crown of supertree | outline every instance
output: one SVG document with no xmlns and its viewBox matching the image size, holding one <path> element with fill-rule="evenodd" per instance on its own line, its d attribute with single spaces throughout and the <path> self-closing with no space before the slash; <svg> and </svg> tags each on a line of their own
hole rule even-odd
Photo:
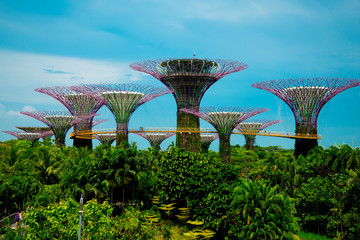
<svg viewBox="0 0 360 240">
<path fill-rule="evenodd" d="M 186 58 L 178 59 L 169 58 L 171 59 L 164 59 L 148 60 L 141 62 L 137 62 L 130 65 L 133 69 L 139 71 L 147 73 L 158 79 L 169 88 L 174 89 L 173 94 L 177 103 L 179 108 L 188 108 L 200 106 L 200 102 L 204 94 L 209 87 L 225 75 L 243 70 L 247 68 L 247 64 L 238 61 L 218 59 L 210 60 L 212 59 L 199 59 L 195 58 L 189 59 Z"/>
<path fill-rule="evenodd" d="M 154 98 L 172 92 L 165 88 L 146 85 L 135 84 L 131 83 L 132 84 L 86 84 L 79 86 L 75 86 L 69 87 L 78 92 L 83 93 L 104 103 L 109 109 L 113 114 L 117 122 L 127 123 L 131 115 L 138 107 Z"/>
<path fill-rule="evenodd" d="M 295 79 L 288 79 L 264 81 L 252 84 L 253 87 L 268 91 L 274 94 L 283 100 L 291 109 L 295 117 L 296 125 L 301 127 L 296 132 L 302 132 L 304 131 L 317 133 L 317 119 L 321 109 L 329 100 L 339 93 L 351 87 L 359 86 L 360 82 L 358 79 L 338 78 L 297 78 Z"/>
<path fill-rule="evenodd" d="M 105 133 L 101 134 L 95 134 L 96 139 L 98 139 L 101 143 L 101 144 L 105 145 L 109 145 L 109 146 L 115 141 L 116 137 L 116 133 Z"/>
<path fill-rule="evenodd" d="M 277 123 L 282 122 L 282 120 L 274 120 L 256 119 L 248 119 L 245 121 L 240 123 L 235 127 L 241 132 L 245 132 L 244 136 L 246 141 L 246 148 L 247 150 L 255 148 L 254 147 L 256 136 L 257 135 L 247 134 L 246 135 L 246 131 L 253 131 L 255 132 L 260 131 L 268 127 Z"/>
<path fill-rule="evenodd" d="M 275 120 L 257 119 L 247 119 L 246 121 L 239 123 L 236 127 L 239 131 L 243 131 L 250 130 L 260 131 L 268 127 L 277 123 L 282 122 L 282 120 Z"/>
<path fill-rule="evenodd" d="M 218 134 L 210 133 L 201 133 L 200 136 L 201 143 L 210 143 L 219 138 L 219 135 Z"/>
<path fill-rule="evenodd" d="M 41 138 L 49 136 L 53 134 L 54 133 L 50 130 L 51 131 L 37 132 L 30 132 L 12 131 L 4 131 L 2 132 L 7 133 L 21 140 L 26 140 L 30 141 L 34 144 L 35 142 Z"/>
<path fill-rule="evenodd" d="M 56 86 L 52 87 L 47 87 L 39 88 L 35 89 L 35 91 L 46 94 L 53 97 L 64 105 L 69 111 L 73 116 L 81 116 L 87 114 L 96 113 L 103 105 L 105 103 L 97 99 L 91 97 L 85 94 L 77 92 L 66 86 Z M 91 117 L 86 119 L 82 122 L 77 125 L 78 130 L 87 130 L 93 128 L 93 117 Z"/>
<path fill-rule="evenodd" d="M 15 127 L 25 132 L 38 133 L 47 132 L 52 130 L 48 127 Z"/>
<path fill-rule="evenodd" d="M 20 113 L 34 118 L 42 122 L 52 129 L 51 130 L 54 132 L 55 137 L 55 141 L 58 146 L 65 145 L 65 137 L 68 130 L 74 125 L 88 118 L 93 117 L 98 114 L 95 113 L 87 114 L 80 116 L 73 116 L 69 112 L 55 111 L 49 112 L 51 111 L 24 111 Z"/>
<path fill-rule="evenodd" d="M 247 107 L 201 107 L 200 110 L 192 109 L 181 109 L 181 111 L 187 112 L 200 117 L 212 124 L 214 128 L 218 131 L 220 139 L 224 135 L 230 135 L 235 127 L 241 122 L 255 115 L 269 110 L 265 108 Z"/>
<path fill-rule="evenodd" d="M 161 149 L 160 146 L 163 141 L 172 136 L 176 134 L 177 133 L 169 133 L 163 132 L 165 133 L 145 132 L 133 132 L 136 134 L 148 140 L 151 146 L 152 147 L 160 150 Z"/>
</svg>

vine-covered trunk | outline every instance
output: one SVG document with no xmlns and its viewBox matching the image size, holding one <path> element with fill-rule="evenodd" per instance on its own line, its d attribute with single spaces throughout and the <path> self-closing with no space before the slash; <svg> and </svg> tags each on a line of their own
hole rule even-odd
<svg viewBox="0 0 360 240">
<path fill-rule="evenodd" d="M 219 139 L 220 140 L 219 145 L 219 155 L 224 161 L 224 163 L 226 163 L 230 164 L 230 135 L 226 135 L 224 136 L 220 136 Z"/>
<path fill-rule="evenodd" d="M 204 153 L 208 153 L 211 142 L 202 142 L 201 145 L 201 152 Z"/>
<path fill-rule="evenodd" d="M 63 135 L 59 135 L 61 136 L 55 136 L 55 143 L 56 147 L 60 148 L 61 147 L 65 146 L 65 136 Z"/>
<path fill-rule="evenodd" d="M 190 132 L 181 132 L 176 134 L 176 146 L 179 148 L 184 148 L 190 151 L 195 152 L 200 152 L 201 146 L 200 134 L 199 132 L 193 133 L 195 132 L 188 133 Z M 200 127 L 200 121 L 198 116 L 195 116 L 189 113 L 178 111 L 177 114 L 177 127 L 180 128 L 184 128 L 199 129 Z"/>
<path fill-rule="evenodd" d="M 117 123 L 116 140 L 116 147 L 120 147 L 122 144 L 127 145 L 128 145 L 128 130 L 127 123 Z"/>
<path fill-rule="evenodd" d="M 254 146 L 256 137 L 256 135 L 244 135 L 246 142 L 246 150 L 254 150 Z"/>
<path fill-rule="evenodd" d="M 318 140 L 316 139 L 308 139 L 298 138 L 296 139 L 295 140 L 295 146 L 294 155 L 296 158 L 300 155 L 302 155 L 305 157 L 306 157 L 310 150 L 317 146 L 318 146 Z M 317 134 L 317 129 L 315 128 L 311 128 L 308 126 L 304 126 L 304 124 L 297 124 L 296 127 L 295 133 L 306 134 Z"/>
</svg>

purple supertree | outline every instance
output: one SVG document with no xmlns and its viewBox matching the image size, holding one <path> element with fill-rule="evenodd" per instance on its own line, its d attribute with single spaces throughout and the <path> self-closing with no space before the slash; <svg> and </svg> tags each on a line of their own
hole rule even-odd
<svg viewBox="0 0 360 240">
<path fill-rule="evenodd" d="M 48 95 L 54 98 L 63 104 L 69 111 L 73 116 L 82 116 L 85 114 L 90 114 L 95 113 L 102 107 L 104 103 L 87 95 L 77 92 L 66 86 L 56 86 L 52 87 L 48 87 L 38 88 L 34 90 Z M 74 130 L 91 130 L 93 126 L 93 118 L 95 117 L 90 117 L 74 125 Z M 73 141 L 73 145 L 77 147 L 87 147 L 88 149 L 92 149 L 92 139 L 83 139 L 74 137 Z"/>
<path fill-rule="evenodd" d="M 55 136 L 55 143 L 57 147 L 65 146 L 65 136 L 68 131 L 73 125 L 77 124 L 87 118 L 94 117 L 96 113 L 89 114 L 81 116 L 74 116 L 66 112 L 60 112 L 56 111 L 52 112 L 40 111 L 24 111 L 20 113 L 34 118 L 42 122 L 48 126 L 53 132 Z"/>
<path fill-rule="evenodd" d="M 116 146 L 119 147 L 121 142 L 128 143 L 128 123 L 133 112 L 141 105 L 154 98 L 172 92 L 166 88 L 134 84 L 86 84 L 84 85 L 70 87 L 75 91 L 86 94 L 104 103 L 113 114 L 116 122 L 117 135 L 116 136 Z"/>
<path fill-rule="evenodd" d="M 50 128 L 48 127 L 15 127 L 25 132 L 36 133 L 50 132 L 49 131 L 53 134 L 42 136 L 43 140 L 45 140 L 45 138 L 53 136 L 54 134 Z"/>
<path fill-rule="evenodd" d="M 200 124 L 199 117 L 180 111 L 180 109 L 185 108 L 199 110 L 201 100 L 208 88 L 221 78 L 228 74 L 246 69 L 248 65 L 239 61 L 216 59 L 200 59 L 194 58 L 192 59 L 164 59 L 150 60 L 134 63 L 129 65 L 135 70 L 147 73 L 158 79 L 170 89 L 174 89 L 173 95 L 174 95 L 177 105 L 177 128 L 189 128 L 200 129 Z M 201 144 L 200 139 L 200 133 L 177 133 L 176 140 L 176 147 L 185 148 L 192 151 L 200 152 L 200 148 Z"/>
<path fill-rule="evenodd" d="M 50 129 L 49 131 L 41 132 L 30 132 L 12 131 L 4 131 L 2 132 L 7 133 L 21 140 L 27 140 L 32 142 L 32 146 L 34 145 L 36 141 L 37 141 L 41 138 L 49 136 L 53 134 L 53 133 Z"/>
<path fill-rule="evenodd" d="M 177 133 L 158 132 L 160 133 L 152 132 L 133 132 L 136 134 L 144 138 L 149 141 L 150 145 L 155 149 L 160 151 L 161 149 L 161 147 L 160 146 L 163 141 L 172 136 L 176 134 Z"/>
<path fill-rule="evenodd" d="M 218 132 L 220 142 L 219 145 L 219 155 L 226 163 L 230 163 L 230 137 L 235 127 L 241 122 L 255 115 L 270 110 L 265 108 L 247 107 L 201 107 L 199 110 L 195 109 L 180 109 L 180 110 L 197 116 L 202 118 L 211 124 Z"/>
<path fill-rule="evenodd" d="M 95 134 L 95 138 L 99 140 L 102 145 L 107 145 L 109 146 L 115 141 L 116 137 L 116 133 L 105 133 L 101 134 Z"/>
<path fill-rule="evenodd" d="M 211 143 L 215 140 L 219 138 L 219 136 L 218 134 L 210 133 L 202 133 L 200 134 L 201 146 L 201 152 L 204 153 L 208 153 L 209 147 Z"/>
<path fill-rule="evenodd" d="M 268 127 L 277 123 L 282 122 L 282 120 L 277 120 L 253 119 L 249 119 L 245 121 L 240 123 L 235 127 L 241 132 L 245 133 L 244 135 L 246 143 L 246 150 L 253 150 L 256 138 L 256 134 L 246 134 L 246 131 L 247 132 L 256 133 Z"/>
<path fill-rule="evenodd" d="M 252 84 L 253 87 L 268 91 L 274 94 L 283 100 L 291 109 L 295 117 L 296 126 L 295 133 L 304 134 L 317 134 L 317 120 L 321 109 L 329 100 L 339 93 L 351 87 L 359 86 L 360 82 L 358 79 L 336 78 L 298 78 L 296 79 L 288 79 L 264 81 Z M 301 154 L 305 156 L 313 147 L 318 145 L 317 139 L 303 139 L 299 138 L 295 140 L 295 151 L 294 153 L 296 157 Z"/>
</svg>

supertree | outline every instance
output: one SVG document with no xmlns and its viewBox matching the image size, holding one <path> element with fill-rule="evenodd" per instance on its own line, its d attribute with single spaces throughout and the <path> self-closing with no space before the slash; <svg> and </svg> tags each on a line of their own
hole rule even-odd
<svg viewBox="0 0 360 240">
<path fill-rule="evenodd" d="M 115 141 L 116 137 L 116 133 L 105 133 L 101 134 L 95 134 L 95 138 L 99 140 L 102 145 L 109 145 L 109 146 Z"/>
<path fill-rule="evenodd" d="M 204 153 L 208 153 L 209 147 L 211 143 L 215 140 L 219 138 L 218 134 L 210 133 L 202 133 L 200 134 L 201 142 L 201 152 Z"/>
<path fill-rule="evenodd" d="M 50 132 L 49 131 L 53 134 L 46 135 L 42 136 L 43 140 L 48 137 L 50 137 L 54 135 L 50 128 L 48 127 L 15 127 L 25 132 L 36 133 Z"/>
<path fill-rule="evenodd" d="M 131 116 L 138 107 L 150 100 L 154 98 L 172 92 L 166 88 L 136 84 L 86 84 L 84 85 L 70 87 L 75 91 L 86 94 L 104 103 L 113 114 L 116 122 L 117 135 L 116 136 L 116 145 L 118 148 L 123 141 L 126 145 L 128 142 L 128 124 Z"/>
<path fill-rule="evenodd" d="M 46 94 L 54 98 L 64 105 L 69 111 L 73 116 L 81 116 L 85 114 L 90 114 L 95 113 L 102 107 L 104 103 L 87 95 L 77 92 L 66 86 L 55 86 L 53 87 L 47 87 L 39 88 L 35 89 L 35 91 Z M 95 117 L 90 117 L 74 125 L 74 130 L 91 130 L 93 126 L 93 118 Z M 73 141 L 73 145 L 77 147 L 87 147 L 88 149 L 92 149 L 92 139 L 83 139 L 74 137 Z"/>
<path fill-rule="evenodd" d="M 50 129 L 49 131 L 41 132 L 30 132 L 12 131 L 4 131 L 2 132 L 7 133 L 21 140 L 27 140 L 32 142 L 32 146 L 34 145 L 36 141 L 37 141 L 41 138 L 49 136 L 53 134 L 53 133 Z"/>
<path fill-rule="evenodd" d="M 235 127 L 241 122 L 255 115 L 270 110 L 265 108 L 247 107 L 201 107 L 199 110 L 195 109 L 180 109 L 180 110 L 197 116 L 202 118 L 211 124 L 217 130 L 219 137 L 220 142 L 219 147 L 219 155 L 226 163 L 230 163 L 230 137 Z"/>
<path fill-rule="evenodd" d="M 65 146 L 65 138 L 66 134 L 71 127 L 87 118 L 93 117 L 97 114 L 94 113 L 80 116 L 74 116 L 66 112 L 55 111 L 51 112 L 43 111 L 24 111 L 20 113 L 34 118 L 42 122 L 48 126 L 53 132 L 55 136 L 55 143 L 57 147 Z"/>
<path fill-rule="evenodd" d="M 258 120 L 253 119 L 249 119 L 245 121 L 240 123 L 235 127 L 241 132 L 245 132 L 246 133 L 246 131 L 258 132 L 265 129 L 270 126 L 280 122 L 282 122 L 282 120 L 274 120 L 256 119 Z M 246 150 L 253 150 L 254 148 L 254 144 L 256 139 L 256 135 L 249 134 L 244 134 L 245 139 L 246 143 Z"/>
<path fill-rule="evenodd" d="M 239 61 L 216 59 L 200 59 L 195 58 L 191 59 L 164 59 L 150 60 L 134 63 L 129 65 L 135 70 L 147 73 L 158 79 L 169 88 L 174 89 L 173 95 L 174 95 L 177 105 L 177 128 L 192 128 L 196 129 L 200 128 L 200 121 L 198 117 L 179 110 L 183 108 L 189 108 L 199 110 L 201 100 L 207 90 L 218 80 L 228 74 L 246 69 L 248 65 Z M 201 141 L 200 140 L 200 133 L 177 133 L 176 140 L 176 146 L 193 151 L 200 152 Z"/>
<path fill-rule="evenodd" d="M 133 132 L 136 134 L 144 138 L 149 141 L 150 145 L 155 149 L 160 151 L 161 149 L 161 147 L 160 146 L 163 141 L 172 136 L 176 134 L 177 133 L 170 133 L 164 132 L 164 133 L 146 132 Z"/>
<path fill-rule="evenodd" d="M 338 78 L 298 78 L 296 79 L 288 79 L 264 81 L 252 84 L 253 87 L 268 91 L 274 94 L 283 100 L 291 109 L 294 115 L 296 124 L 295 133 L 302 134 L 317 134 L 318 131 L 317 126 L 317 120 L 321 109 L 329 100 L 339 93 L 349 88 L 359 86 L 360 82 L 358 79 Z M 313 147 L 318 145 L 317 139 L 303 139 L 299 138 L 295 140 L 295 149 L 294 153 L 296 157 L 301 154 L 305 156 Z"/>
</svg>

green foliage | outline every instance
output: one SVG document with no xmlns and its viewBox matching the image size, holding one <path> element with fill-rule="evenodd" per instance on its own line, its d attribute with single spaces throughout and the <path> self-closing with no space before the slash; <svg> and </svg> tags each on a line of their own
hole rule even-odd
<svg viewBox="0 0 360 240">
<path fill-rule="evenodd" d="M 107 201 L 99 205 L 96 200 L 91 200 L 83 206 L 82 238 L 87 239 L 153 239 L 157 233 L 157 229 L 146 219 L 152 213 L 142 212 L 132 208 L 125 210 L 123 215 L 115 217 L 110 216 L 113 210 Z M 73 200 L 69 199 L 58 204 L 51 204 L 47 207 L 33 208 L 25 216 L 25 221 L 29 227 L 24 229 L 27 239 L 77 239 L 79 223 L 79 213 L 78 215 L 79 205 Z"/>
<path fill-rule="evenodd" d="M 298 239 L 297 234 L 300 229 L 297 222 L 297 219 L 294 215 L 296 212 L 294 204 L 292 200 L 289 196 L 282 193 L 275 194 L 275 188 L 269 186 L 262 181 L 253 181 L 249 180 L 244 182 L 234 190 L 234 198 L 231 204 L 231 210 L 228 214 L 228 218 L 231 223 L 231 227 L 229 231 L 229 238 L 234 239 Z"/>
</svg>

